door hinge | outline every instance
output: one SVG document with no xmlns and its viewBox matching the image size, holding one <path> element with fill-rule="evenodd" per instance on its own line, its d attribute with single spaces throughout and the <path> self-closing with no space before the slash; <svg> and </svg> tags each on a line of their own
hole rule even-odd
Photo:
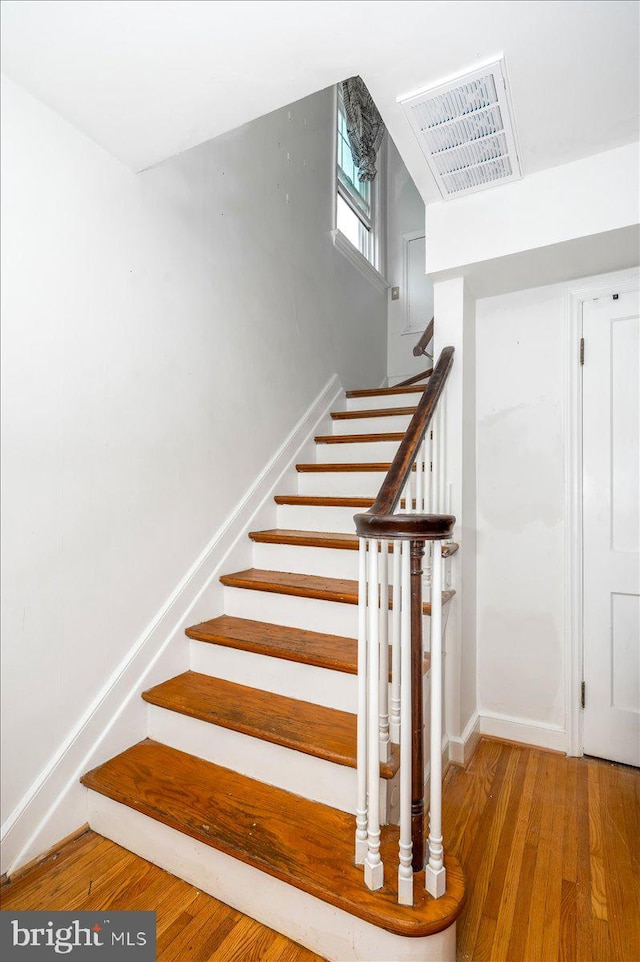
<svg viewBox="0 0 640 962">
<path fill-rule="evenodd" d="M 585 681 L 581 681 L 581 708 L 583 709 L 585 708 L 586 698 L 586 686 Z"/>
<path fill-rule="evenodd" d="M 579 357 L 580 355 L 580 365 L 582 366 L 584 365 L 585 351 L 585 341 L 584 337 L 581 337 L 580 342 Z"/>
</svg>

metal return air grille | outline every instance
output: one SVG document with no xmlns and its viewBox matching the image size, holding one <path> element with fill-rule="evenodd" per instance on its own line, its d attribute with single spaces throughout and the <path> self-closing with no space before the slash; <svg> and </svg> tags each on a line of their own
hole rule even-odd
<svg viewBox="0 0 640 962">
<path fill-rule="evenodd" d="M 400 101 L 442 193 L 445 198 L 489 187 L 521 176 L 510 109 L 503 61 L 499 61 L 478 71 Z"/>
</svg>

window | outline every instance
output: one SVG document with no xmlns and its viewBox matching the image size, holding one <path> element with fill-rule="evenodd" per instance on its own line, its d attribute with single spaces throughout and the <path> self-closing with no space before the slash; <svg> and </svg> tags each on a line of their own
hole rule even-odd
<svg viewBox="0 0 640 962">
<path fill-rule="evenodd" d="M 380 162 L 377 176 L 373 182 L 359 182 L 357 169 L 353 161 L 347 134 L 346 118 L 340 83 L 337 87 L 337 148 L 336 181 L 336 242 L 345 253 L 342 238 L 346 238 L 378 272 L 381 268 L 381 245 L 379 241 L 380 230 L 381 186 L 384 176 L 384 171 Z M 382 148 L 379 153 L 380 160 L 383 152 Z"/>
</svg>

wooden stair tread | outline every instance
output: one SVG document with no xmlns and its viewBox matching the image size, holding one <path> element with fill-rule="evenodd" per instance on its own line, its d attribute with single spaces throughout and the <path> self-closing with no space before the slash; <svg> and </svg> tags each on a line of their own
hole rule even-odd
<svg viewBox="0 0 640 962">
<path fill-rule="evenodd" d="M 295 495 L 278 495 L 273 498 L 277 504 L 288 505 L 297 505 L 341 507 L 367 508 L 372 507 L 376 499 L 372 497 L 349 497 L 327 496 Z M 405 499 L 401 499 L 400 505 L 403 509 L 406 505 Z M 415 498 L 412 502 L 412 507 L 415 507 Z"/>
<path fill-rule="evenodd" d="M 353 864 L 354 816 L 263 783 L 147 739 L 84 775 L 81 781 L 88 788 L 125 805 L 372 924 L 399 935 L 414 937 L 427 936 L 448 927 L 459 914 L 464 900 L 464 877 L 458 861 L 446 855 L 447 894 L 436 900 L 424 892 L 424 873 L 418 873 L 414 880 L 415 906 L 397 905 L 397 862 L 398 828 L 389 826 L 382 829 L 381 853 L 385 864 L 385 887 L 373 893 L 364 884 L 362 868 Z"/>
<path fill-rule="evenodd" d="M 386 474 L 391 466 L 391 462 L 381 463 L 363 463 L 347 462 L 345 463 L 298 463 L 295 469 L 299 472 L 317 472 L 321 473 L 330 472 L 377 472 Z M 415 470 L 415 464 L 412 469 Z"/>
<path fill-rule="evenodd" d="M 317 444 L 335 444 L 358 443 L 372 443 L 401 441 L 404 437 L 404 432 L 395 432 L 393 433 L 374 433 L 343 435 L 324 435 L 316 436 L 314 439 Z"/>
<path fill-rule="evenodd" d="M 241 685 L 192 671 L 187 671 L 144 692 L 142 696 L 148 703 L 320 758 L 347 767 L 356 768 L 356 715 Z M 383 778 L 392 778 L 398 770 L 399 762 L 397 746 L 392 746 L 392 756 L 389 762 L 381 764 L 380 773 Z"/>
<path fill-rule="evenodd" d="M 345 411 L 332 412 L 330 417 L 334 420 L 344 420 L 383 417 L 406 416 L 413 416 L 417 409 L 414 405 L 407 407 L 383 408 L 367 410 Z"/>
<path fill-rule="evenodd" d="M 359 550 L 359 540 L 356 534 L 340 532 L 311 531 L 292 529 L 266 529 L 268 530 L 250 532 L 249 536 L 254 542 L 298 546 L 308 546 L 335 549 Z M 458 549 L 458 545 L 454 543 L 449 543 L 442 546 L 443 557 L 447 557 L 453 554 Z M 392 541 L 388 541 L 389 550 L 393 552 L 394 545 Z M 373 499 L 369 499 L 369 504 L 373 504 Z M 345 501 L 350 499 L 334 499 Z M 365 499 L 351 499 L 364 501 Z"/>
<path fill-rule="evenodd" d="M 207 643 L 223 646 L 351 674 L 357 674 L 357 639 L 310 631 L 262 622 L 223 615 L 188 628 L 185 632 L 189 638 Z"/>
<path fill-rule="evenodd" d="M 291 495 L 277 495 L 274 499 L 277 504 L 286 505 L 298 505 L 321 506 L 362 508 L 365 509 L 371 507 L 374 502 L 375 498 L 323 496 Z"/>
<path fill-rule="evenodd" d="M 219 579 L 225 586 L 313 598 L 335 602 L 358 605 L 358 584 L 356 580 L 330 578 L 322 576 L 293 573 L 253 568 L 223 576 Z M 456 593 L 452 590 L 442 591 L 443 604 L 446 604 Z M 424 614 L 431 615 L 431 603 L 423 603 Z M 392 588 L 389 587 L 389 607 L 392 602 Z"/>
<path fill-rule="evenodd" d="M 398 395 L 413 393 L 422 393 L 426 385 L 416 385 L 418 384 L 401 387 L 384 388 L 374 389 L 362 389 L 350 390 L 345 392 L 347 398 L 355 398 L 381 396 Z"/>
<path fill-rule="evenodd" d="M 292 529 L 269 529 L 267 530 L 250 532 L 249 536 L 254 542 L 276 544 L 305 546 L 357 550 L 359 546 L 358 536 L 354 534 L 339 532 L 311 531 Z"/>
</svg>

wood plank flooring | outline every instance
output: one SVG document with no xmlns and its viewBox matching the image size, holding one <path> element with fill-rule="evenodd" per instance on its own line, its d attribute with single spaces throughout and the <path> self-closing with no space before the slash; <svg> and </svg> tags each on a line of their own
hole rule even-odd
<svg viewBox="0 0 640 962">
<path fill-rule="evenodd" d="M 591 758 L 576 758 L 482 738 L 467 770 L 451 767 L 444 782 L 444 847 L 461 860 L 467 879 L 467 901 L 458 922 L 458 962 L 638 962 L 640 958 L 640 770 Z"/>
<path fill-rule="evenodd" d="M 451 766 L 445 780 L 444 830 L 446 847 L 464 863 L 469 896 L 458 923 L 458 962 L 638 962 L 640 958 L 640 774 L 638 770 L 593 759 L 569 759 L 559 754 L 483 739 L 466 770 Z M 95 834 L 89 832 L 16 881 L 0 888 L 2 909 L 154 908 L 158 913 L 159 961 L 166 962 L 189 955 L 193 962 L 251 962 L 317 962 L 318 957 Z"/>
<path fill-rule="evenodd" d="M 21 878 L 0 888 L 0 907 L 4 910 L 96 910 L 109 908 L 113 910 L 155 910 L 157 914 L 157 962 L 174 962 L 188 957 L 191 962 L 320 962 L 319 956 L 109 841 L 90 831 Z"/>
</svg>

